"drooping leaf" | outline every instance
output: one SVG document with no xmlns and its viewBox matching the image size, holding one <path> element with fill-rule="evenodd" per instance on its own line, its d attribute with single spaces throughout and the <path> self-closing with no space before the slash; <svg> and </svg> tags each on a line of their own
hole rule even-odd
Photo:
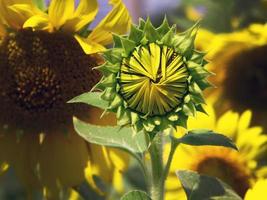
<svg viewBox="0 0 267 200">
<path fill-rule="evenodd" d="M 84 103 L 93 106 L 103 109 L 106 109 L 108 106 L 108 102 L 100 98 L 100 97 L 102 93 L 98 92 L 87 92 L 75 97 L 69 101 L 67 102 L 70 103 Z"/>
<path fill-rule="evenodd" d="M 123 196 L 121 199 L 122 200 L 152 200 L 145 192 L 137 190 L 133 191 L 131 191 Z"/>
<path fill-rule="evenodd" d="M 209 199 L 218 200 L 241 200 L 241 199 L 228 185 L 216 178 L 207 176 L 205 175 L 201 175 L 195 172 L 184 170 L 180 170 L 176 172 L 176 173 L 185 191 L 188 200 L 205 200 Z"/>
<path fill-rule="evenodd" d="M 149 143 L 146 134 L 142 132 L 136 133 L 133 132 L 131 128 L 121 128 L 118 126 L 104 126 L 106 127 L 94 125 L 86 123 L 76 118 L 73 119 L 74 125 L 74 127 L 77 133 L 86 140 L 91 143 L 112 147 L 120 148 L 130 152 L 133 153 L 141 153 L 147 150 Z"/>
<path fill-rule="evenodd" d="M 196 146 L 210 145 L 213 146 L 222 146 L 230 148 L 237 150 L 237 148 L 233 141 L 227 137 L 221 134 L 215 133 L 213 131 L 209 130 L 201 129 L 197 129 L 199 130 L 192 130 L 190 131 L 182 137 L 180 138 L 174 138 L 172 139 L 176 141 L 175 142 L 189 145 Z"/>
</svg>

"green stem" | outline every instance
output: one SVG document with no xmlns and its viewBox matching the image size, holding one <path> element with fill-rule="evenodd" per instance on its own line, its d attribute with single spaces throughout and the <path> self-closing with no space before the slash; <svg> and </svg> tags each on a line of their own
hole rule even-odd
<svg viewBox="0 0 267 200">
<path fill-rule="evenodd" d="M 149 149 L 150 157 L 151 161 L 152 181 L 150 187 L 150 194 L 152 199 L 155 200 L 163 200 L 164 198 L 164 181 L 162 181 L 163 172 L 164 170 L 163 164 L 163 160 L 162 151 L 163 153 L 162 144 L 162 137 L 161 133 L 158 133 L 153 140 Z"/>
</svg>

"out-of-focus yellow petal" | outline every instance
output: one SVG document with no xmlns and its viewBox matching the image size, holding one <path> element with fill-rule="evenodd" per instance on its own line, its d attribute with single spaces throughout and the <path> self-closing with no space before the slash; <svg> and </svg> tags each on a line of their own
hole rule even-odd
<svg viewBox="0 0 267 200">
<path fill-rule="evenodd" d="M 1 17 L 4 23 L 6 23 L 9 27 L 17 29 L 22 28 L 23 25 L 26 20 L 30 17 L 34 15 L 40 11 L 31 3 L 28 3 L 28 4 L 20 2 L 12 4 L 11 2 L 6 3 L 8 2 L 5 0 L 1 0 L 0 3 L 1 4 L 3 4 L 0 7 Z"/>
<path fill-rule="evenodd" d="M 58 195 L 60 191 L 61 187 L 69 187 L 76 186 L 83 182 L 85 177 L 84 171 L 87 166 L 89 157 L 88 156 L 88 150 L 86 142 L 74 132 L 71 131 L 67 134 L 63 134 L 62 132 L 56 133 L 58 132 L 47 134 L 44 139 L 40 150 L 39 159 L 39 167 L 40 181 L 46 189 L 46 194 L 48 198 L 54 199 L 58 199 Z"/>
<path fill-rule="evenodd" d="M 131 20 L 131 18 L 128 11 L 126 7 L 122 2 L 121 0 L 115 0 L 109 2 L 114 6 L 113 8 L 107 16 L 99 23 L 88 37 L 89 41 L 93 41 L 96 43 L 103 44 L 101 45 L 106 45 L 112 42 L 112 32 L 119 34 L 123 34 L 127 32 L 130 26 Z"/>
<path fill-rule="evenodd" d="M 87 38 L 83 38 L 77 35 L 75 35 L 76 40 L 77 40 L 82 48 L 86 54 L 91 54 L 101 52 L 103 52 L 106 48 L 102 45 L 90 40 Z"/>
<path fill-rule="evenodd" d="M 53 29 L 53 27 L 49 20 L 48 16 L 44 14 L 42 15 L 36 15 L 31 17 L 24 23 L 23 28 L 32 27 L 33 29 L 40 30 L 45 30 L 51 32 Z"/>
<path fill-rule="evenodd" d="M 0 175 L 4 172 L 9 168 L 9 165 L 8 164 L 4 162 L 5 163 L 1 163 L 1 160 L 0 162 Z"/>
<path fill-rule="evenodd" d="M 48 11 L 49 18 L 54 27 L 58 29 L 69 19 L 73 17 L 74 9 L 74 1 L 72 0 L 52 0 L 49 6 Z"/>
<path fill-rule="evenodd" d="M 117 169 L 121 171 L 126 169 L 128 167 L 129 159 L 129 155 L 126 153 L 117 149 L 110 148 L 108 149 L 110 158 L 113 164 L 116 168 Z"/>
<path fill-rule="evenodd" d="M 236 132 L 237 131 L 237 127 L 239 116 L 238 114 L 231 111 L 227 111 L 223 116 L 222 115 L 218 121 L 217 126 L 217 128 L 215 130 L 220 133 L 222 133 L 227 136 L 232 138 Z"/>
<path fill-rule="evenodd" d="M 248 190 L 245 196 L 244 200 L 264 200 L 266 197 L 267 181 L 267 179 L 263 180 L 261 180 L 257 181 L 253 188 Z"/>
<path fill-rule="evenodd" d="M 81 0 L 76 10 L 75 10 L 73 18 L 67 20 L 63 27 L 63 30 L 66 30 L 72 32 L 76 32 L 80 30 L 86 25 L 92 21 L 95 17 L 98 11 L 98 5 L 96 0 L 89 0 L 91 1 L 85 0 Z"/>
<path fill-rule="evenodd" d="M 252 115 L 252 112 L 249 110 L 245 111 L 240 117 L 238 127 L 238 132 L 242 132 L 243 131 L 249 127 Z"/>
</svg>

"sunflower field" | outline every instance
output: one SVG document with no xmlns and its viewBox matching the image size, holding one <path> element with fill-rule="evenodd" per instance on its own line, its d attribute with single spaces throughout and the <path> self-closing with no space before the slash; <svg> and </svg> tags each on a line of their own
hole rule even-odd
<svg viewBox="0 0 267 200">
<path fill-rule="evenodd" d="M 267 200 L 267 0 L 0 0 L 0 200 Z"/>
</svg>

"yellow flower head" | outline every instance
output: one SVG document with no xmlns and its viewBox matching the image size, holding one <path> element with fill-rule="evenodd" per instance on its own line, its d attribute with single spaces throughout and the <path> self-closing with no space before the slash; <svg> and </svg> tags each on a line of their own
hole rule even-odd
<svg viewBox="0 0 267 200">
<path fill-rule="evenodd" d="M 213 107 L 213 103 L 209 102 L 211 105 L 206 107 L 207 115 L 201 113 L 195 118 L 197 119 L 190 118 L 188 122 L 188 129 L 194 129 L 203 128 L 213 130 L 218 133 L 222 133 L 231 138 L 238 147 L 239 151 L 235 151 L 224 147 L 209 147 L 211 146 L 196 147 L 184 145 L 180 145 L 175 153 L 169 176 L 167 180 L 167 200 L 178 199 L 185 199 L 184 193 L 175 175 L 175 170 L 193 170 L 203 174 L 217 177 L 228 184 L 234 189 L 236 193 L 243 197 L 246 193 L 254 184 L 257 179 L 265 175 L 266 167 L 260 167 L 257 160 L 266 154 L 267 148 L 267 136 L 262 134 L 262 127 L 250 127 L 252 112 L 248 110 L 240 115 L 232 111 L 229 111 L 223 114 L 220 118 L 216 119 Z M 177 133 L 178 135 L 182 133 Z"/>
<path fill-rule="evenodd" d="M 197 30 L 197 25 L 183 33 L 176 36 L 175 27 L 170 28 L 166 20 L 156 29 L 149 20 L 145 21 L 141 20 L 139 26 L 132 26 L 129 37 L 120 37 L 116 35 L 114 37 L 115 47 L 105 53 L 106 63 L 99 68 L 103 72 L 104 76 L 97 86 L 104 91 L 102 97 L 105 100 L 109 101 L 109 106 L 108 111 L 117 112 L 118 121 L 121 126 L 130 124 L 138 131 L 144 129 L 148 132 L 156 132 L 164 129 L 168 127 L 177 125 L 186 126 L 187 117 L 190 115 L 195 115 L 196 111 L 203 111 L 201 104 L 205 102 L 202 96 L 202 90 L 210 86 L 206 78 L 210 73 L 203 66 L 207 63 L 203 58 L 204 54 L 194 50 L 194 40 Z"/>
<path fill-rule="evenodd" d="M 108 117 L 101 122 L 95 119 L 99 114 L 98 110 L 86 108 L 80 105 L 70 105 L 65 103 L 79 94 L 90 90 L 100 78 L 98 71 L 92 71 L 92 68 L 102 63 L 102 58 L 95 53 L 104 50 L 106 45 L 110 43 L 112 39 L 111 31 L 119 34 L 127 32 L 131 19 L 125 5 L 119 0 L 109 0 L 112 9 L 102 21 L 92 29 L 87 27 L 94 19 L 98 11 L 98 4 L 96 0 L 80 0 L 75 8 L 75 0 L 51 0 L 49 6 L 45 7 L 44 1 L 39 1 L 38 7 L 32 0 L 0 0 L 0 132 L 0 173 L 10 167 L 14 168 L 16 174 L 22 182 L 26 184 L 28 190 L 45 188 L 45 194 L 49 197 L 56 199 L 61 188 L 76 186 L 86 179 L 94 186 L 92 175 L 101 175 L 105 181 L 113 182 L 113 172 L 124 169 L 125 165 L 116 165 L 128 159 L 123 156 L 121 161 L 117 151 L 89 144 L 75 134 L 72 125 L 72 116 L 77 115 L 94 123 L 115 123 L 114 117 Z"/>
<path fill-rule="evenodd" d="M 200 30 L 196 40 L 197 48 L 207 52 L 207 59 L 211 61 L 207 67 L 216 73 L 216 77 L 212 80 L 218 88 L 216 91 L 218 94 L 218 101 L 215 108 L 220 112 L 226 111 L 228 109 L 232 109 L 236 111 L 242 112 L 247 109 L 252 109 L 255 114 L 253 117 L 253 122 L 260 123 L 264 125 L 266 124 L 266 114 L 267 108 L 266 104 L 267 100 L 267 94 L 265 91 L 267 84 L 266 78 L 267 74 L 267 60 L 265 55 L 267 52 L 267 25 L 253 24 L 246 29 L 228 34 L 214 34 L 205 30 Z"/>
</svg>

